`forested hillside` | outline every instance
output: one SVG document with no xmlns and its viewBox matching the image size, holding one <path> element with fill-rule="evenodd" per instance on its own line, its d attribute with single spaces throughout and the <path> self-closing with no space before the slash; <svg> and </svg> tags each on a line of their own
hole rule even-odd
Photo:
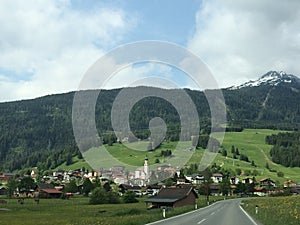
<svg viewBox="0 0 300 225">
<path fill-rule="evenodd" d="M 9 171 L 39 165 L 48 168 L 53 168 L 75 155 L 80 155 L 75 143 L 72 127 L 72 107 L 74 92 L 48 96 L 30 100 L 0 103 L 0 163 L 1 169 Z M 236 89 L 224 89 L 223 93 L 227 107 L 228 127 L 235 127 L 289 129 L 298 129 L 300 122 L 300 84 L 293 83 L 282 83 L 275 86 L 268 84 L 252 87 L 247 87 Z M 166 139 L 173 141 L 177 140 L 180 129 L 180 119 L 174 107 L 164 99 L 149 97 L 138 102 L 130 112 L 130 126 L 135 135 L 143 139 L 149 135 L 149 121 L 154 117 L 162 117 L 166 123 L 168 128 Z M 98 130 L 103 137 L 103 141 L 107 142 L 115 139 L 112 135 L 110 116 L 112 104 L 120 89 L 101 91 L 96 107 L 96 122 Z M 201 128 L 200 133 L 210 133 L 210 110 L 203 91 L 186 90 L 195 104 L 199 114 Z M 173 90 L 163 90 L 169 92 Z"/>
<path fill-rule="evenodd" d="M 287 167 L 300 167 L 300 132 L 296 132 L 288 133 L 290 132 L 286 132 L 284 133 L 280 133 L 277 135 L 266 136 L 266 142 L 269 144 L 274 145 L 271 150 L 270 153 L 272 160 L 276 163 L 283 165 Z"/>
</svg>

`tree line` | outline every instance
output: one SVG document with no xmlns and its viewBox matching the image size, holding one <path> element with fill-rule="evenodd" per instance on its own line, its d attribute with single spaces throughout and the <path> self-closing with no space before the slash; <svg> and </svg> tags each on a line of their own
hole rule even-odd
<svg viewBox="0 0 300 225">
<path fill-rule="evenodd" d="M 72 108 L 74 92 L 63 94 L 51 95 L 30 100 L 0 103 L 0 170 L 7 171 L 19 170 L 38 165 L 48 168 L 54 168 L 63 162 L 71 162 L 72 157 L 80 154 L 76 145 L 72 128 Z M 235 90 L 224 89 L 223 91 L 228 113 L 227 117 L 229 126 L 226 131 L 241 131 L 244 127 L 261 128 L 282 128 L 297 129 L 300 122 L 300 110 L 299 106 L 300 92 L 296 92 L 286 86 L 279 86 L 274 89 L 267 87 L 260 87 L 246 88 Z M 159 117 L 163 119 L 167 126 L 166 140 L 173 141 L 179 140 L 180 128 L 180 118 L 174 106 L 165 100 L 157 97 L 148 97 L 136 103 L 130 112 L 129 119 L 130 127 L 134 135 L 140 139 L 146 139 L 150 136 L 149 123 L 152 118 Z M 97 101 L 95 110 L 96 114 L 95 119 L 97 129 L 101 135 L 103 144 L 112 144 L 116 141 L 111 124 L 111 110 L 114 100 L 121 89 L 101 91 Z M 200 129 L 198 134 L 190 134 L 184 138 L 188 139 L 192 136 L 200 135 L 200 141 L 193 146 L 205 146 L 207 136 L 211 130 L 210 109 L 204 92 L 184 89 L 196 105 L 200 122 Z M 263 110 L 261 105 L 269 94 L 268 100 Z M 172 95 L 175 90 L 164 90 Z M 125 101 L 124 106 L 129 103 Z M 83 105 L 88 103 L 82 101 Z M 152 147 L 157 145 L 154 142 Z M 124 136 L 128 136 L 125 131 Z M 295 162 L 291 164 L 299 164 Z"/>
<path fill-rule="evenodd" d="M 271 148 L 270 153 L 273 162 L 283 165 L 287 167 L 299 167 L 300 165 L 300 132 L 282 132 L 276 135 L 273 135 L 275 134 L 266 137 L 266 143 L 274 146 Z"/>
</svg>

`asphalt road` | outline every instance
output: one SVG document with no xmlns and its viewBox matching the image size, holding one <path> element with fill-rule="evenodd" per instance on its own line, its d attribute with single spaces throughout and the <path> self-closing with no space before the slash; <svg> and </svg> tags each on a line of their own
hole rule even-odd
<svg viewBox="0 0 300 225">
<path fill-rule="evenodd" d="M 220 201 L 213 204 L 207 207 L 203 208 L 181 215 L 155 222 L 148 224 L 155 225 L 261 225 L 255 221 L 240 207 L 241 199 L 232 199 L 230 200 Z"/>
</svg>

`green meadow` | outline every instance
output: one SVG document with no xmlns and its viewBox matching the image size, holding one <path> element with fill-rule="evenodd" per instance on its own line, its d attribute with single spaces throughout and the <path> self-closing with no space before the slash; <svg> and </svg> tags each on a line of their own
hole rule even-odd
<svg viewBox="0 0 300 225">
<path fill-rule="evenodd" d="M 278 181 L 281 185 L 286 179 L 291 179 L 300 182 L 300 167 L 292 168 L 288 168 L 278 164 L 272 162 L 271 158 L 269 154 L 270 150 L 272 146 L 265 143 L 265 136 L 272 134 L 276 134 L 281 131 L 276 130 L 258 129 L 246 129 L 242 132 L 230 132 L 226 133 L 222 146 L 227 150 L 228 156 L 224 157 L 220 154 L 216 157 L 215 162 L 217 165 L 221 165 L 225 168 L 234 170 L 239 167 L 242 171 L 251 170 L 249 171 L 257 170 L 259 175 L 257 176 L 257 180 L 265 177 L 269 177 L 275 181 Z M 237 159 L 233 160 L 231 150 L 232 145 L 239 149 L 240 154 L 248 156 L 250 162 L 253 160 L 256 166 L 256 167 L 251 166 L 251 163 L 244 162 Z M 268 163 L 270 168 L 277 171 L 275 172 L 270 172 L 266 167 L 266 163 Z M 277 177 L 277 172 L 281 172 L 284 172 L 284 177 Z"/>
<path fill-rule="evenodd" d="M 17 199 L 8 199 L 8 205 L 0 205 L 0 225 L 51 225 L 55 224 L 66 225 L 141 225 L 158 220 L 163 219 L 161 209 L 157 209 L 147 210 L 144 200 L 146 198 L 139 198 L 139 203 L 122 204 L 89 205 L 89 198 L 76 196 L 67 200 L 57 199 L 40 199 L 40 204 L 35 204 L 33 199 L 25 199 L 25 203 L 21 205 L 17 203 Z M 195 206 L 185 206 L 187 207 L 176 208 L 166 212 L 166 217 L 169 217 L 193 210 Z M 198 207 L 202 207 L 206 205 L 204 196 L 200 196 L 198 200 Z M 223 197 L 211 197 L 211 201 L 221 200 Z"/>
<path fill-rule="evenodd" d="M 300 168 L 288 168 L 272 162 L 269 152 L 272 146 L 265 143 L 265 138 L 267 135 L 276 134 L 281 131 L 276 130 L 260 129 L 246 129 L 242 132 L 226 132 L 222 145 L 222 148 L 227 150 L 227 157 L 222 156 L 221 154 L 217 154 L 214 163 L 224 168 L 234 171 L 238 168 L 242 170 L 242 172 L 249 171 L 253 172 L 255 169 L 258 174 L 257 180 L 265 177 L 269 177 L 274 180 L 282 184 L 285 180 L 290 179 L 300 182 Z M 150 165 L 154 165 L 157 158 L 161 164 L 169 159 L 160 156 L 161 151 L 171 149 L 172 153 L 176 146 L 177 142 L 163 142 L 160 148 L 154 151 L 139 151 L 130 148 L 145 149 L 146 142 L 138 142 L 134 143 L 130 143 L 129 148 L 121 144 L 116 143 L 112 146 L 105 146 L 109 153 L 115 158 L 127 164 L 135 166 L 142 166 L 146 155 L 148 156 Z M 59 167 L 65 169 L 77 169 L 83 167 L 90 168 L 88 164 L 82 159 L 80 160 L 74 157 L 74 164 L 67 166 L 64 164 Z M 239 149 L 240 154 L 248 156 L 250 163 L 237 159 L 233 159 L 231 151 L 232 145 Z M 198 164 L 203 156 L 204 150 L 202 149 L 197 149 L 188 162 L 187 165 L 194 163 Z M 97 158 L 96 151 L 92 149 L 87 154 L 89 158 Z M 266 163 L 268 163 L 270 168 L 277 171 L 275 172 L 271 172 L 266 169 Z M 277 172 L 279 172 L 284 172 L 284 177 L 277 177 Z M 251 166 L 251 161 L 253 160 L 256 166 L 256 167 Z"/>
</svg>

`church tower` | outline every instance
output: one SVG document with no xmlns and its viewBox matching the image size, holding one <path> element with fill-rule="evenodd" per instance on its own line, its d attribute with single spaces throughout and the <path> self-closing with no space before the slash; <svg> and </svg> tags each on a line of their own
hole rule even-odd
<svg viewBox="0 0 300 225">
<path fill-rule="evenodd" d="M 144 163 L 144 170 L 146 184 L 149 180 L 150 176 L 149 168 L 149 164 L 147 155 L 146 155 Z"/>
</svg>

